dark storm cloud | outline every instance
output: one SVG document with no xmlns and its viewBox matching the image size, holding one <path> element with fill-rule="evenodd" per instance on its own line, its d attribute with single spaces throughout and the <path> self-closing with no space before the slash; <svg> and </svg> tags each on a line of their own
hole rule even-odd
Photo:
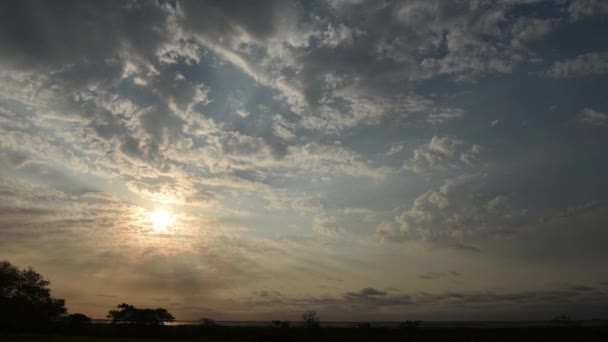
<svg viewBox="0 0 608 342">
<path fill-rule="evenodd" d="M 281 28 L 281 21 L 290 20 L 297 20 L 297 18 L 290 16 L 298 6 L 293 2 L 289 1 L 273 0 L 256 3 L 240 0 L 227 2 L 219 1 L 206 1 L 186 0 L 178 2 L 186 19 L 186 25 L 190 28 L 218 40 L 240 35 L 245 32 L 257 39 L 263 40 L 274 36 Z M 204 16 L 207 20 L 199 20 Z"/>
<path fill-rule="evenodd" d="M 157 2 L 91 1 L 59 1 L 49 2 L 32 0 L 34 1 L 7 1 L 2 4 L 0 24 L 0 43 L 3 47 L 0 56 L 14 65 L 25 69 L 45 67 L 53 69 L 67 67 L 71 76 L 82 77 L 89 71 L 98 77 L 105 71 L 99 68 L 108 59 L 116 58 L 126 51 L 146 56 L 154 53 L 163 39 L 166 32 L 162 27 L 166 19 L 166 13 Z M 85 63 L 86 71 L 70 72 L 70 65 Z"/>
</svg>

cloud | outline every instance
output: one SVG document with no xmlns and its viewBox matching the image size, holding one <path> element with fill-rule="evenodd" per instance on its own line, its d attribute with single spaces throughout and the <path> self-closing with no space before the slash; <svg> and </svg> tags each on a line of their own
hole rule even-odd
<svg viewBox="0 0 608 342">
<path fill-rule="evenodd" d="M 376 288 L 366 287 L 368 288 L 364 288 L 357 292 L 348 292 L 344 294 L 344 298 L 348 300 L 354 299 L 371 298 L 375 298 L 385 296 L 387 296 L 387 292 L 375 289 Z"/>
<path fill-rule="evenodd" d="M 579 312 L 580 304 L 605 303 L 608 299 L 603 292 L 591 289 L 584 291 L 571 288 L 562 288 L 520 291 L 493 291 L 489 290 L 467 291 L 441 291 L 432 293 L 424 292 L 403 292 L 395 290 L 390 293 L 372 288 L 364 288 L 355 292 L 347 292 L 340 296 L 304 297 L 284 297 L 280 300 L 250 302 L 254 306 L 274 305 L 293 308 L 313 308 L 326 314 L 330 314 L 334 319 L 344 318 L 343 312 L 360 312 L 373 313 L 378 316 L 388 319 L 396 319 L 401 316 L 404 309 L 417 314 L 417 317 L 425 318 L 430 310 L 436 314 L 448 312 L 458 307 L 459 314 L 478 319 L 489 316 L 522 318 L 522 307 L 526 319 L 545 319 L 553 315 L 554 310 L 574 309 Z M 598 304 L 593 310 L 599 310 L 602 304 Z M 491 314 L 489 308 L 499 308 Z M 447 315 L 443 317 L 453 317 Z"/>
<path fill-rule="evenodd" d="M 460 109 L 456 108 L 438 108 L 431 112 L 428 117 L 427 121 L 433 124 L 439 124 L 449 120 L 452 120 L 464 116 L 464 111 Z"/>
<path fill-rule="evenodd" d="M 608 124 L 608 113 L 599 112 L 590 108 L 584 108 L 579 114 L 580 121 L 584 123 L 596 125 L 604 125 Z"/>
<path fill-rule="evenodd" d="M 400 152 L 404 149 L 404 144 L 402 143 L 399 143 L 392 145 L 389 149 L 385 154 L 388 156 L 391 156 Z"/>
<path fill-rule="evenodd" d="M 370 162 L 366 160 L 360 155 L 349 149 L 339 144 L 328 145 L 324 145 L 317 143 L 308 143 L 303 145 L 288 147 L 289 155 L 285 161 L 302 167 L 302 171 L 307 172 L 314 172 L 329 176 L 337 174 L 343 174 L 358 177 L 365 177 L 382 179 L 392 171 L 387 167 L 376 167 Z"/>
<path fill-rule="evenodd" d="M 419 274 L 418 273 L 418 278 L 425 280 L 432 280 L 449 277 L 456 277 L 460 276 L 460 273 L 453 271 L 449 272 L 427 272 Z"/>
<path fill-rule="evenodd" d="M 585 17 L 589 16 L 607 14 L 608 12 L 608 5 L 604 1 L 598 0 L 575 0 L 568 6 L 567 10 L 570 15 L 572 20 L 579 20 Z"/>
<path fill-rule="evenodd" d="M 512 25 L 512 32 L 513 36 L 511 42 L 511 47 L 525 49 L 525 43 L 529 41 L 536 40 L 542 37 L 552 31 L 558 23 L 560 19 L 549 19 L 527 18 L 520 18 Z"/>
<path fill-rule="evenodd" d="M 286 141 L 292 140 L 295 138 L 295 134 L 293 133 L 294 125 L 285 120 L 281 115 L 278 114 L 273 117 L 273 131 L 275 135 L 281 138 Z"/>
<path fill-rule="evenodd" d="M 344 232 L 343 228 L 339 224 L 335 216 L 328 216 L 324 214 L 322 215 L 318 215 L 313 218 L 312 228 L 314 232 L 322 235 L 331 236 L 335 236 Z"/>
<path fill-rule="evenodd" d="M 185 35 L 193 34 L 200 43 L 253 77 L 259 83 L 275 89 L 289 105 L 290 109 L 302 117 L 299 123 L 302 127 L 334 133 L 359 125 L 377 125 L 383 117 L 410 116 L 412 99 L 420 96 L 414 93 L 408 95 L 397 90 L 400 83 L 447 74 L 463 79 L 490 72 L 511 72 L 527 53 L 523 43 L 542 36 L 553 28 L 554 19 L 522 18 L 514 22 L 508 19 L 507 13 L 518 5 L 513 2 L 502 2 L 493 6 L 470 1 L 448 4 L 441 1 L 415 1 L 404 4 L 375 4 L 365 1 L 360 6 L 328 4 L 323 10 L 332 13 L 330 17 L 317 16 L 307 12 L 297 3 L 268 2 L 261 6 L 218 4 L 200 4 L 194 1 L 178 2 L 179 14 Z M 463 110 L 439 107 L 427 113 L 432 124 L 463 116 Z M 506 49 L 486 41 L 486 36 L 513 43 Z M 364 17 L 370 19 L 362 22 L 354 19 Z"/>
<path fill-rule="evenodd" d="M 413 241 L 421 241 L 435 246 L 448 247 L 478 252 L 478 248 L 470 244 L 470 240 L 474 241 L 484 238 L 495 238 L 515 233 L 515 229 L 520 229 L 541 219 L 541 215 L 532 216 L 525 210 L 513 208 L 507 197 L 501 194 L 491 195 L 487 194 L 481 195 L 487 183 L 487 176 L 480 174 L 470 174 L 445 181 L 443 185 L 437 189 L 428 190 L 416 198 L 412 205 L 392 220 L 382 222 L 376 229 L 376 233 L 380 239 L 396 242 Z"/>
<path fill-rule="evenodd" d="M 128 69 L 153 69 L 155 55 L 170 39 L 170 30 L 166 29 L 170 15 L 170 7 L 156 3 L 137 3 L 130 5 L 84 1 L 75 5 L 67 3 L 49 5 L 33 1 L 2 4 L 4 15 L 0 29 L 0 44 L 4 47 L 0 56 L 0 62 L 16 71 L 33 72 L 51 76 L 54 81 L 46 84 L 59 83 L 65 89 L 71 91 L 88 87 L 109 86 L 119 81 Z"/>
<path fill-rule="evenodd" d="M 608 73 L 608 53 L 602 52 L 593 52 L 576 56 L 576 57 L 555 62 L 545 70 L 542 74 L 551 78 L 565 78 L 569 77 L 604 74 Z"/>
<path fill-rule="evenodd" d="M 379 314 L 402 311 L 428 300 L 440 307 L 472 301 L 501 304 L 521 292 L 469 291 L 429 295 L 413 290 L 403 293 L 379 287 L 348 291 L 338 286 L 301 298 L 298 291 L 277 287 L 273 280 L 280 273 L 310 289 L 342 273 L 340 286 L 358 289 L 357 275 L 374 276 L 385 270 L 384 258 L 411 256 L 430 263 L 437 254 L 369 241 L 373 239 L 484 253 L 498 267 L 508 267 L 490 256 L 509 252 L 508 260 L 544 252 L 539 244 L 559 255 L 598 253 L 602 235 L 598 228 L 604 203 L 596 153 L 582 146 L 592 142 L 575 129 L 558 135 L 555 125 L 545 125 L 545 114 L 521 119 L 535 108 L 546 108 L 543 97 L 527 100 L 520 94 L 533 94 L 526 70 L 553 55 L 560 33 L 572 34 L 572 41 L 590 34 L 582 18 L 604 11 L 600 1 L 543 2 L 517 1 L 321 1 L 312 6 L 290 1 L 266 1 L 261 3 L 180 1 L 110 3 L 85 0 L 53 4 L 31 1 L 0 3 L 0 247 L 9 256 L 47 271 L 74 306 L 102 315 L 117 298 L 100 296 L 90 307 L 83 298 L 98 293 L 124 298 L 129 291 L 136 302 L 149 303 L 150 298 L 164 298 L 179 315 L 196 318 L 205 309 L 232 318 L 273 311 L 273 317 L 309 306 Z M 571 57 L 554 63 L 544 71 L 548 92 L 560 93 L 571 84 L 552 79 L 605 73 L 603 46 L 559 45 Z M 568 98 L 583 124 L 606 125 L 606 116 L 593 91 L 586 92 L 596 78 L 580 78 L 581 93 Z M 172 211 L 176 225 L 164 233 L 153 230 L 148 213 L 159 206 Z M 578 165 L 582 183 L 575 188 L 561 163 Z M 415 266 L 411 273 L 423 279 L 454 277 L 447 272 L 430 272 Z M 104 284 L 104 289 L 75 285 L 67 281 L 86 272 L 92 284 Z M 504 93 L 501 82 L 513 82 L 522 86 Z M 510 124 L 526 119 L 529 124 L 520 130 Z M 488 119 L 510 113 L 508 121 Z M 207 302 L 204 307 L 182 303 Z"/>
<path fill-rule="evenodd" d="M 481 151 L 480 145 L 469 145 L 460 140 L 447 136 L 442 137 L 438 136 L 433 136 L 428 144 L 422 145 L 413 150 L 414 155 L 410 160 L 404 163 L 404 169 L 415 172 L 421 172 L 429 170 L 470 165 L 474 163 Z"/>
</svg>

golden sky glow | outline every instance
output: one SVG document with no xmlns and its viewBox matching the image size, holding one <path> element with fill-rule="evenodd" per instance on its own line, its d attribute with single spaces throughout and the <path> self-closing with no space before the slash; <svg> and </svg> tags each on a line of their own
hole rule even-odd
<svg viewBox="0 0 608 342">
<path fill-rule="evenodd" d="M 148 214 L 151 220 L 155 230 L 163 232 L 170 228 L 174 221 L 174 218 L 170 211 L 163 209 L 156 209 Z"/>
</svg>

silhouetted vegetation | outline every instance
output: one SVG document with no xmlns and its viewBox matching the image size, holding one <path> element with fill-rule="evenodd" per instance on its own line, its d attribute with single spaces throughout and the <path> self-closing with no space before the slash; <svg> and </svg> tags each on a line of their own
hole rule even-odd
<svg viewBox="0 0 608 342">
<path fill-rule="evenodd" d="M 416 328 L 420 326 L 420 324 L 424 321 L 419 321 L 407 320 L 405 321 L 400 323 L 399 327 L 403 330 L 404 329 L 410 330 Z"/>
<path fill-rule="evenodd" d="M 290 324 L 289 321 L 273 320 L 272 323 L 274 327 L 281 328 L 289 328 Z"/>
<path fill-rule="evenodd" d="M 204 317 L 199 320 L 199 326 L 207 328 L 216 328 L 221 326 L 212 319 Z"/>
<path fill-rule="evenodd" d="M 0 328 L 17 329 L 22 329 L 28 327 L 38 327 L 47 325 L 53 322 L 59 321 L 67 312 L 64 300 L 51 297 L 49 286 L 50 282 L 31 268 L 21 270 L 7 261 L 2 261 L 0 264 Z"/>
<path fill-rule="evenodd" d="M 585 327 L 567 316 L 558 316 L 551 320 L 554 326 L 529 328 L 430 328 L 421 326 L 422 321 L 407 320 L 399 324 L 399 329 L 388 327 L 372 327 L 370 323 L 362 323 L 349 327 L 336 327 L 326 326 L 322 330 L 319 315 L 313 310 L 302 314 L 303 326 L 290 327 L 289 321 L 274 320 L 271 327 L 222 326 L 209 318 L 202 318 L 199 325 L 188 325 L 168 326 L 164 324 L 176 320 L 166 309 L 140 309 L 125 303 L 118 305 L 117 310 L 110 310 L 108 316 L 114 324 L 93 324 L 91 318 L 79 313 L 67 314 L 64 301 L 50 297 L 49 282 L 31 268 L 21 270 L 6 261 L 0 263 L 0 340 L 4 342 L 23 341 L 97 341 L 101 342 L 120 341 L 132 341 L 128 338 L 141 338 L 171 340 L 255 341 L 397 341 L 525 341 L 587 341 L 608 341 L 608 326 Z M 28 331 L 27 335 L 13 335 Z"/>
<path fill-rule="evenodd" d="M 358 323 L 357 327 L 361 329 L 369 329 L 371 328 L 371 324 L 367 322 L 360 322 L 362 323 Z"/>
<path fill-rule="evenodd" d="M 118 310 L 110 310 L 107 316 L 114 323 L 140 324 L 143 325 L 162 325 L 167 322 L 172 322 L 176 320 L 167 310 L 162 308 L 152 309 L 139 309 L 131 305 L 124 303 L 117 305 Z"/>
<path fill-rule="evenodd" d="M 316 330 L 320 328 L 320 319 L 316 312 L 314 311 L 308 311 L 302 314 L 302 319 L 306 328 L 310 330 Z"/>
<path fill-rule="evenodd" d="M 75 314 L 70 314 L 66 316 L 65 316 L 63 320 L 68 324 L 74 326 L 83 326 L 88 325 L 92 323 L 92 319 L 89 317 L 83 314 L 79 313 L 73 313 Z"/>
</svg>

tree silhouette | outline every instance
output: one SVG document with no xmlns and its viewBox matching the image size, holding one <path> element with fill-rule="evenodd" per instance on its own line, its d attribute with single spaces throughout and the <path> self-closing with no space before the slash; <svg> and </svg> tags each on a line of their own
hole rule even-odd
<svg viewBox="0 0 608 342">
<path fill-rule="evenodd" d="M 31 268 L 21 270 L 7 261 L 2 261 L 0 264 L 0 327 L 11 328 L 15 328 L 34 327 L 56 321 L 66 314 L 65 301 L 61 299 L 52 298 L 49 289 L 50 282 Z"/>
<path fill-rule="evenodd" d="M 314 311 L 308 311 L 302 314 L 302 318 L 304 322 L 304 326 L 307 328 L 312 330 L 321 328 L 320 327 L 320 320 L 316 312 Z"/>
<path fill-rule="evenodd" d="M 107 316 L 114 323 L 138 324 L 147 325 L 162 325 L 167 322 L 172 322 L 176 319 L 164 308 L 150 309 L 139 309 L 132 305 L 122 303 L 117 306 L 118 310 L 110 310 Z"/>
</svg>

